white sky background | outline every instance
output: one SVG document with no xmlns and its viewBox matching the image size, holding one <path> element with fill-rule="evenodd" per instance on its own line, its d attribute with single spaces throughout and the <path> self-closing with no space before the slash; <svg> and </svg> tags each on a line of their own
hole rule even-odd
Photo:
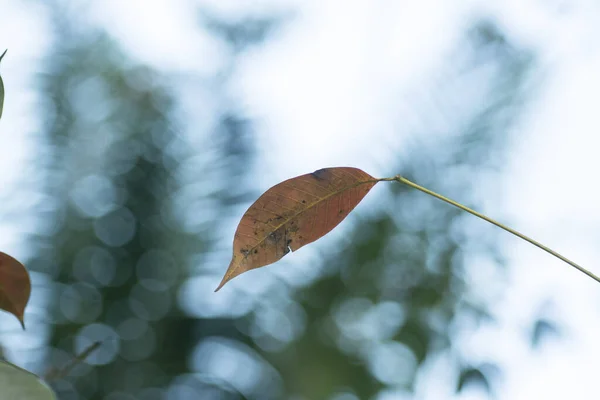
<svg viewBox="0 0 600 400">
<path fill-rule="evenodd" d="M 427 75 L 453 46 L 471 15 L 490 15 L 508 32 L 510 39 L 535 49 L 545 65 L 542 94 L 517 128 L 502 182 L 503 197 L 488 199 L 482 210 L 600 274 L 598 242 L 600 238 L 600 193 L 595 172 L 599 170 L 600 88 L 600 3 L 593 0 L 543 2 L 524 0 L 450 2 L 446 0 L 404 1 L 273 1 L 284 11 L 287 6 L 298 11 L 297 18 L 265 49 L 248 55 L 238 82 L 249 111 L 258 119 L 262 163 L 257 165 L 262 190 L 281 180 L 327 166 L 347 165 L 360 167 L 377 176 L 386 170 L 387 161 L 403 155 L 389 150 L 387 139 L 399 134 L 393 127 L 382 125 L 395 110 L 389 110 L 390 97 Z M 504 375 L 497 392 L 500 399 L 567 398 L 599 399 L 600 391 L 595 380 L 600 367 L 600 285 L 531 245 L 506 236 L 501 245 L 510 259 L 509 287 L 493 309 L 500 322 L 461 339 L 459 347 L 476 359 L 500 360 Z M 168 72 L 201 71 L 209 76 L 223 61 L 214 44 L 198 31 L 195 11 L 198 2 L 190 0 L 119 1 L 92 2 L 86 18 L 107 26 L 130 55 Z M 0 189 L 27 179 L 27 161 L 34 149 L 28 135 L 37 128 L 33 72 L 49 41 L 43 13 L 33 13 L 31 2 L 0 0 L 0 49 L 10 48 L 0 68 L 8 94 L 0 127 L 0 148 L 7 149 L 0 158 Z M 531 350 L 527 341 L 533 319 L 546 301 L 551 300 L 549 315 L 559 321 L 563 334 L 561 339 L 544 343 L 539 351 Z M 27 253 L 22 245 L 26 229 L 0 224 L 0 243 L 2 250 L 19 256 Z M 244 1 L 206 1 L 201 2 L 222 13 L 239 13 Z M 451 387 L 419 387 L 419 399 L 449 398 Z M 459 399 L 483 398 L 479 391 L 465 392 Z M 473 273 L 473 282 L 485 282 L 481 274 Z M 267 1 L 257 1 L 256 8 L 271 7 Z M 442 374 L 443 363 L 429 375 Z"/>
</svg>

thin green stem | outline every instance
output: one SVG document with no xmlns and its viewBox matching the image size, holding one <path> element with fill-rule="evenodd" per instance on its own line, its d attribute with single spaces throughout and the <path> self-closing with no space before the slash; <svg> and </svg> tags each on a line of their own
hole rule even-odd
<svg viewBox="0 0 600 400">
<path fill-rule="evenodd" d="M 384 178 L 379 181 L 397 181 L 430 195 L 454 206 L 486 221 L 522 239 L 543 250 L 566 263 L 600 283 L 600 278 L 596 275 L 551 249 L 519 232 L 504 225 L 484 215 L 461 204 L 446 197 L 421 186 L 399 175 L 392 178 Z"/>
</svg>

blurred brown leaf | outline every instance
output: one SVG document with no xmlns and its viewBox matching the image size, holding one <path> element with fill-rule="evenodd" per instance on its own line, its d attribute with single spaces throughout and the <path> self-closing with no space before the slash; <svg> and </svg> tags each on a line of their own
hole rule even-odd
<svg viewBox="0 0 600 400">
<path fill-rule="evenodd" d="M 19 320 L 24 329 L 24 311 L 29 299 L 31 290 L 31 284 L 28 272 L 24 266 L 18 261 L 12 257 L 4 253 L 0 252 L 0 309 L 4 310 L 16 316 Z"/>
<path fill-rule="evenodd" d="M 232 260 L 222 281 L 216 290 L 220 289 L 225 283 L 244 272 L 276 262 L 290 251 L 294 251 L 318 239 L 336 227 L 356 206 L 379 180 L 359 169 L 348 167 L 322 169 L 284 181 L 267 190 L 246 212 L 239 223 L 234 238 Z"/>
</svg>

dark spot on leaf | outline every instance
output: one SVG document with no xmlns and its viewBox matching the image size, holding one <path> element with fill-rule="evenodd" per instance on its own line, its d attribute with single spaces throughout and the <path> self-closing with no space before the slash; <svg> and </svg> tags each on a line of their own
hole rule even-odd
<svg viewBox="0 0 600 400">
<path fill-rule="evenodd" d="M 240 253 L 245 257 L 248 255 L 249 251 L 246 249 L 240 249 Z"/>
<path fill-rule="evenodd" d="M 270 243 L 274 243 L 275 244 L 279 243 L 283 237 L 286 231 L 281 228 L 277 230 L 269 233 L 267 237 L 267 239 Z"/>
<path fill-rule="evenodd" d="M 256 248 L 253 253 L 256 254 L 258 253 L 258 251 Z"/>
<path fill-rule="evenodd" d="M 300 201 L 304 204 L 307 202 L 304 200 Z"/>
<path fill-rule="evenodd" d="M 310 174 L 318 180 L 325 180 L 328 170 L 326 169 L 319 169 Z"/>
</svg>

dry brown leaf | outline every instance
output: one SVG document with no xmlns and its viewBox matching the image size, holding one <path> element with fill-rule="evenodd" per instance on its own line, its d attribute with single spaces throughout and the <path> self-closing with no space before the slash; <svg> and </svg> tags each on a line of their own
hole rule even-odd
<svg viewBox="0 0 600 400">
<path fill-rule="evenodd" d="M 29 299 L 31 290 L 31 285 L 29 275 L 25 267 L 18 261 L 12 257 L 4 253 L 0 252 L 0 309 L 4 310 L 16 316 L 19 320 L 24 329 L 24 311 Z"/>
<path fill-rule="evenodd" d="M 265 192 L 244 214 L 236 230 L 233 245 L 233 257 L 226 273 L 216 291 L 234 277 L 244 272 L 276 262 L 290 251 L 294 251 L 318 239 L 330 231 L 342 221 L 356 206 L 379 180 L 359 169 L 348 167 L 323 168 L 312 173 L 292 178 L 276 185 Z"/>
</svg>

